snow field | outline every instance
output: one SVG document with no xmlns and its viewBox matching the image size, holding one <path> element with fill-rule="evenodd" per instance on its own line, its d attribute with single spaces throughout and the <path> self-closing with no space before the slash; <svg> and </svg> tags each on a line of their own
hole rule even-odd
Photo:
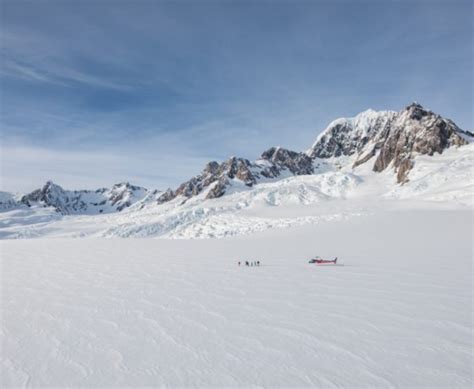
<svg viewBox="0 0 474 389">
<path fill-rule="evenodd" d="M 1 241 L 1 387 L 75 386 L 244 386 L 395 387 L 472 387 L 472 215 L 470 211 L 384 211 L 346 220 L 262 232 L 258 234 L 215 240 L 85 239 L 43 239 Z M 345 267 L 317 267 L 306 262 L 313 254 L 331 258 L 337 255 Z M 237 260 L 261 260 L 261 267 L 237 267 Z"/>
</svg>

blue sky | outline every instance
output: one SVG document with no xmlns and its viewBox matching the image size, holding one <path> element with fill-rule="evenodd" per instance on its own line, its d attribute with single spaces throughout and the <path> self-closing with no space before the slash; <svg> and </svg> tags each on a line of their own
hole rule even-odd
<svg viewBox="0 0 474 389">
<path fill-rule="evenodd" d="M 354 115 L 368 108 L 398 110 L 414 100 L 452 120 L 463 128 L 472 129 L 473 79 L 473 7 L 471 1 L 182 1 L 100 1 L 24 1 L 2 0 L 1 5 L 1 99 L 2 175 L 0 190 L 23 191 L 34 189 L 49 178 L 70 189 L 103 187 L 124 180 L 154 188 L 164 189 L 197 174 L 208 160 L 222 160 L 232 155 L 254 159 L 269 146 L 279 145 L 296 150 L 307 149 L 321 130 L 334 118 Z"/>
</svg>

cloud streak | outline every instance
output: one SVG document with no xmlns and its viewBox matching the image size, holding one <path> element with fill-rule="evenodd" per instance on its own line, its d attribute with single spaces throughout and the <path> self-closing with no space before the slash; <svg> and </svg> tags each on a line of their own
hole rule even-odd
<svg viewBox="0 0 474 389">
<path fill-rule="evenodd" d="M 62 2 L 4 2 L 0 44 L 2 101 L 0 105 L 2 148 L 12 169 L 16 158 L 27 160 L 26 150 L 40 156 L 55 152 L 84 184 L 94 166 L 86 164 L 76 169 L 67 154 L 92 159 L 112 155 L 104 164 L 122 166 L 119 157 L 133 162 L 134 170 L 124 167 L 130 181 L 142 176 L 156 177 L 156 170 L 167 170 L 169 185 L 157 178 L 157 187 L 168 186 L 200 171 L 202 162 L 234 155 L 255 159 L 267 146 L 280 145 L 298 150 L 308 148 L 320 130 L 337 117 L 354 115 L 365 109 L 399 109 L 414 100 L 452 119 L 463 128 L 472 129 L 472 3 L 468 1 L 442 2 L 380 2 L 376 0 L 352 2 L 190 2 Z M 18 187 L 27 187 L 31 176 L 55 179 L 54 168 L 61 178 L 67 173 L 49 160 L 36 169 L 33 162 L 15 171 Z M 110 182 L 108 174 L 117 178 L 111 167 L 97 181 Z M 24 154 L 12 153 L 12 148 L 24 149 Z M 143 157 L 146 163 L 136 162 Z"/>
</svg>

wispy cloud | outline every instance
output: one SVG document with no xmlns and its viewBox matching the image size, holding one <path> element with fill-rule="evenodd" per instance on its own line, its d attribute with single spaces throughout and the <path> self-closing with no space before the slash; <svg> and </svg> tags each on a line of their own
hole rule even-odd
<svg viewBox="0 0 474 389">
<path fill-rule="evenodd" d="M 353 115 L 365 109 L 398 109 L 415 99 L 455 121 L 462 127 L 472 128 L 472 1 L 442 2 L 383 2 L 368 0 L 362 2 L 204 2 L 80 2 L 6 2 L 2 4 L 0 51 L 0 71 L 2 94 L 0 109 L 2 147 L 12 168 L 16 158 L 27 161 L 29 151 L 34 155 L 54 154 L 78 177 L 90 178 L 95 164 L 74 164 L 81 158 L 94 160 L 96 154 L 108 166 L 122 166 L 120 159 L 130 161 L 135 170 L 123 167 L 132 182 L 134 177 L 156 177 L 156 171 L 173 171 L 166 186 L 199 172 L 202 162 L 234 155 L 254 158 L 268 146 L 280 145 L 299 150 L 309 146 L 317 134 L 334 118 Z M 67 171 L 49 159 L 40 165 L 19 163 L 15 173 L 24 182 L 35 176 L 45 179 L 65 176 Z M 107 174 L 114 174 L 111 167 L 100 177 L 107 182 Z M 12 153 L 13 148 L 23 148 L 23 153 Z M 69 153 L 78 159 L 66 159 Z M 169 169 L 173 163 L 181 168 Z"/>
<path fill-rule="evenodd" d="M 4 50 L 2 58 L 2 66 L 0 70 L 0 74 L 4 77 L 10 77 L 19 78 L 28 81 L 49 83 L 67 87 L 73 87 L 76 83 L 81 83 L 100 88 L 107 88 L 125 91 L 133 89 L 133 87 L 119 82 L 112 81 L 96 76 L 79 71 L 71 67 L 59 64 L 53 60 L 38 60 L 33 63 L 26 62 L 13 58 Z"/>
<path fill-rule="evenodd" d="M 7 58 L 2 58 L 2 66 L 0 70 L 0 75 L 7 77 L 14 77 L 19 78 L 24 80 L 44 82 L 52 83 L 56 83 L 62 85 L 67 85 L 57 81 L 50 77 L 46 74 L 33 68 L 23 64 L 18 63 Z"/>
</svg>

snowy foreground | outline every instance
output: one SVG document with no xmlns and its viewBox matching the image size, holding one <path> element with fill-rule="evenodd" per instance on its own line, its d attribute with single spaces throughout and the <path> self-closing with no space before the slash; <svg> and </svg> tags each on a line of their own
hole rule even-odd
<svg viewBox="0 0 474 389">
<path fill-rule="evenodd" d="M 379 387 L 472 387 L 472 211 L 467 209 L 437 210 L 378 211 L 350 218 L 278 229 L 225 239 L 181 240 L 147 239 L 57 239 L 13 240 L 1 241 L 1 387 L 55 386 L 59 387 L 152 386 L 260 386 Z M 316 267 L 306 262 L 315 253 L 327 257 L 338 256 L 344 267 Z M 262 267 L 237 267 L 239 260 L 261 260 Z"/>
</svg>

